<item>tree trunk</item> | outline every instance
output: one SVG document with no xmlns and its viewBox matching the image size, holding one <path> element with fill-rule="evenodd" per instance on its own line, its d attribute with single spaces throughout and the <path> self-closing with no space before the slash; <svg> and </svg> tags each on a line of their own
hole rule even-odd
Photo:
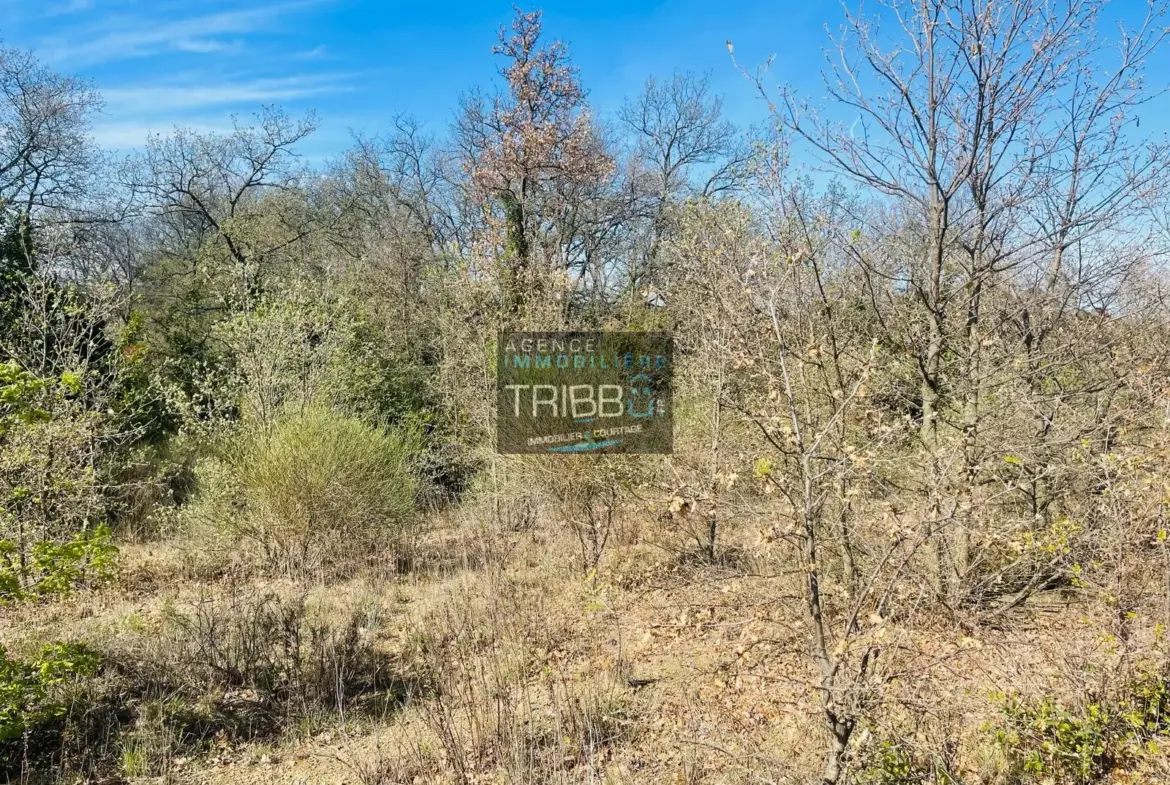
<svg viewBox="0 0 1170 785">
<path fill-rule="evenodd" d="M 504 205 L 506 226 L 506 245 L 503 296 L 505 313 L 515 316 L 521 313 L 526 299 L 526 287 L 532 283 L 529 269 L 530 259 L 530 251 L 525 224 L 525 214 L 523 202 L 507 189 L 501 196 Z"/>
<path fill-rule="evenodd" d="M 931 237 L 929 265 L 930 277 L 925 297 L 929 320 L 927 349 L 921 365 L 922 420 L 920 427 L 920 437 L 926 454 L 927 476 L 928 519 L 927 524 L 930 580 L 936 596 L 941 597 L 944 591 L 945 553 L 942 535 L 940 531 L 941 519 L 942 474 L 939 454 L 938 431 L 940 375 L 944 338 L 944 329 L 942 307 L 945 207 L 937 195 L 930 209 Z"/>
<path fill-rule="evenodd" d="M 838 785 L 844 773 L 844 759 L 855 724 L 852 719 L 842 719 L 834 712 L 826 709 L 826 716 L 833 736 L 821 779 L 822 785 Z"/>
</svg>

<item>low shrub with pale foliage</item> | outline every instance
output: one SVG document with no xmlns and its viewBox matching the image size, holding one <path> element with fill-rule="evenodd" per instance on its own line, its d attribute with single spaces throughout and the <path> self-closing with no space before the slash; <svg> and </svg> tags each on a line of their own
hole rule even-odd
<svg viewBox="0 0 1170 785">
<path fill-rule="evenodd" d="M 413 439 L 407 434 L 388 429 L 379 429 L 325 408 L 310 408 L 298 414 L 281 418 L 271 429 L 250 441 L 240 456 L 240 475 L 248 507 L 246 532 L 261 544 L 267 556 L 282 568 L 297 572 L 313 570 L 392 544 L 414 520 L 417 479 L 411 463 Z"/>
</svg>

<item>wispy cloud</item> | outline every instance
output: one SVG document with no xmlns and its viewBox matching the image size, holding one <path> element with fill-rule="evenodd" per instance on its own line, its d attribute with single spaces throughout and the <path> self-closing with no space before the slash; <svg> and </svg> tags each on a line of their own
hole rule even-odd
<svg viewBox="0 0 1170 785">
<path fill-rule="evenodd" d="M 242 40 L 227 41 L 212 39 L 181 39 L 173 42 L 173 48 L 183 52 L 206 54 L 223 52 L 238 51 L 243 50 L 244 44 Z"/>
<path fill-rule="evenodd" d="M 39 49 L 46 60 L 76 66 L 145 57 L 181 48 L 182 43 L 214 40 L 220 36 L 244 35 L 272 30 L 283 17 L 298 10 L 318 4 L 324 0 L 291 0 L 250 8 L 240 8 L 177 18 L 169 13 L 164 17 L 121 14 L 106 16 L 93 23 L 64 30 L 58 35 L 44 41 Z M 223 49 L 204 47 L 184 51 L 219 52 Z"/>
<path fill-rule="evenodd" d="M 93 0 L 68 0 L 68 2 L 50 6 L 45 13 L 46 16 L 60 16 L 77 13 L 91 9 L 94 5 Z"/>
<path fill-rule="evenodd" d="M 295 56 L 296 59 L 305 60 L 313 60 L 325 58 L 327 55 L 327 47 L 324 45 L 319 45 L 309 50 L 298 52 Z"/>
<path fill-rule="evenodd" d="M 205 133 L 226 133 L 232 131 L 232 125 L 222 122 L 195 120 L 183 122 L 157 120 L 159 121 L 120 121 L 95 124 L 91 135 L 96 144 L 105 149 L 127 151 L 144 147 L 151 134 L 168 134 L 178 127 L 186 128 Z"/>
<path fill-rule="evenodd" d="M 336 107 L 346 105 L 330 97 L 366 89 L 372 76 L 362 68 L 347 68 L 327 37 L 332 28 L 307 25 L 315 10 L 327 9 L 339 0 L 201 0 L 196 4 L 181 0 L 49 0 L 34 11 L 41 24 L 29 27 L 38 57 L 56 70 L 95 78 L 105 101 L 104 111 L 95 119 L 92 135 L 97 144 L 108 149 L 130 150 L 142 147 L 151 133 L 168 134 L 177 127 L 208 131 L 230 131 L 233 114 L 244 121 L 263 104 L 280 104 L 296 114 L 320 102 Z"/>
<path fill-rule="evenodd" d="M 351 91 L 352 87 L 344 82 L 346 74 L 320 74 L 274 78 L 262 78 L 236 82 L 218 82 L 203 84 L 162 84 L 106 89 L 102 91 L 107 111 L 114 114 L 169 112 L 235 104 L 257 104 L 291 100 Z"/>
</svg>

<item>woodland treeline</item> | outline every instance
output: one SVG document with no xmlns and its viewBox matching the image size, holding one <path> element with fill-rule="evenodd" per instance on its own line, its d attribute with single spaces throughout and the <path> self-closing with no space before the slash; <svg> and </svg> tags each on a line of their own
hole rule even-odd
<svg viewBox="0 0 1170 785">
<path fill-rule="evenodd" d="M 400 115 L 325 165 L 308 166 L 297 153 L 317 122 L 268 107 L 222 134 L 175 129 L 128 156 L 109 156 L 89 139 L 101 91 L 11 48 L 0 53 L 0 191 L 5 225 L 0 259 L 0 596 L 13 608 L 115 578 L 119 545 L 210 532 L 278 574 L 325 581 L 375 553 L 394 552 L 437 511 L 474 503 L 508 525 L 557 519 L 579 537 L 582 573 L 602 581 L 611 529 L 620 516 L 658 516 L 677 531 L 679 549 L 712 566 L 736 557 L 732 533 L 761 520 L 784 548 L 805 622 L 789 645 L 810 663 L 825 751 L 821 782 L 845 782 L 861 728 L 882 704 L 888 629 L 927 618 L 976 638 L 1050 595 L 1103 604 L 1121 641 L 1140 608 L 1170 608 L 1166 569 L 1170 382 L 1166 264 L 1170 150 L 1154 122 L 1164 87 L 1147 67 L 1169 30 L 1163 3 L 1120 31 L 1100 22 L 1109 9 L 1095 0 L 891 1 L 874 18 L 848 12 L 826 64 L 824 95 L 806 96 L 776 85 L 785 76 L 729 60 L 770 111 L 763 127 L 735 128 L 703 74 L 658 74 L 609 117 L 594 113 L 566 46 L 543 35 L 540 12 L 520 12 L 498 36 L 496 82 L 460 96 L 450 128 L 428 128 Z M 676 337 L 675 454 L 541 459 L 494 454 L 495 336 L 520 330 L 668 330 Z"/>
</svg>

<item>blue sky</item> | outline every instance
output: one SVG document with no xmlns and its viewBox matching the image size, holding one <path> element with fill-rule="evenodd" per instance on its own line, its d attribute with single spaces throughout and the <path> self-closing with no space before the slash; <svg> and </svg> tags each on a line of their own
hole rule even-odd
<svg viewBox="0 0 1170 785">
<path fill-rule="evenodd" d="M 262 103 L 277 103 L 294 112 L 314 107 L 323 124 L 312 146 L 318 154 L 342 148 L 351 128 L 377 132 L 395 112 L 409 112 L 440 131 L 451 120 L 459 94 L 475 85 L 491 86 L 497 62 L 491 53 L 497 29 L 512 17 L 511 2 L 495 0 L 449 0 L 443 3 L 364 0 L 206 0 L 197 3 L 168 0 L 0 0 L 0 35 L 5 45 L 32 49 L 50 68 L 91 78 L 107 100 L 106 113 L 96 122 L 96 138 L 107 147 L 126 149 L 141 145 L 149 131 L 167 131 L 177 124 L 208 129 L 227 127 L 231 113 L 249 114 Z M 749 84 L 732 68 L 724 41 L 734 39 L 738 57 L 761 62 L 774 51 L 790 77 L 815 73 L 822 38 L 821 21 L 837 12 L 834 2 L 809 2 L 788 9 L 774 2 L 678 0 L 671 2 L 557 0 L 543 3 L 546 37 L 566 40 L 598 113 L 604 115 L 616 109 L 625 95 L 637 94 L 648 74 L 667 75 L 677 67 L 709 72 L 718 91 L 725 94 L 730 115 L 745 123 L 765 116 Z"/>
<path fill-rule="evenodd" d="M 50 68 L 91 78 L 106 98 L 106 111 L 96 122 L 95 135 L 104 146 L 125 150 L 141 145 L 150 131 L 166 132 L 177 124 L 209 130 L 227 128 L 233 113 L 247 115 L 264 103 L 278 103 L 294 113 L 315 107 L 322 127 L 305 152 L 321 158 L 346 147 L 350 129 L 378 132 L 397 111 L 411 113 L 439 132 L 451 119 L 460 93 L 476 85 L 491 86 L 497 63 L 491 52 L 497 29 L 512 17 L 510 0 L 448 0 L 441 2 L 382 0 L 38 0 L 0 0 L 0 37 L 5 45 L 32 49 Z M 729 117 L 743 125 L 767 116 L 754 90 L 731 64 L 724 41 L 733 40 L 740 63 L 754 65 L 776 55 L 769 82 L 791 82 L 815 97 L 819 92 L 826 22 L 835 30 L 842 17 L 838 0 L 809 0 L 797 3 L 757 0 L 548 0 L 539 6 L 545 11 L 545 36 L 567 41 L 598 114 L 609 116 L 627 95 L 637 94 L 648 75 L 666 76 L 678 68 L 709 72 L 715 89 L 724 96 Z M 1139 0 L 1118 0 L 1110 13 L 1131 18 L 1144 3 Z M 1166 75 L 1166 56 L 1152 75 Z"/>
</svg>

